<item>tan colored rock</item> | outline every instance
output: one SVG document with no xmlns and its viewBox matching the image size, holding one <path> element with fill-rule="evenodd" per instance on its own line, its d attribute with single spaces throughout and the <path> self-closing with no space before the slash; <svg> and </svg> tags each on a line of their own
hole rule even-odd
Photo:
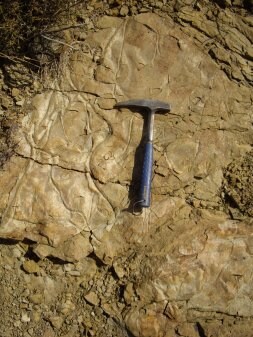
<svg viewBox="0 0 253 337">
<path fill-rule="evenodd" d="M 40 268 L 39 266 L 35 261 L 31 260 L 26 260 L 22 265 L 23 269 L 28 273 L 31 274 L 39 274 L 40 272 Z"/>
<path fill-rule="evenodd" d="M 196 196 L 201 199 L 213 199 L 220 183 L 221 169 L 220 156 L 225 155 L 225 163 L 229 159 L 230 133 L 219 132 L 219 128 L 229 128 L 236 116 L 227 119 L 225 107 L 229 102 L 223 102 L 222 86 L 230 87 L 225 78 L 217 78 L 215 65 L 207 60 L 201 52 L 196 50 L 182 33 L 176 31 L 169 37 L 165 34 L 164 26 L 157 17 L 146 14 L 127 20 L 125 39 L 126 43 L 121 56 L 122 62 L 119 70 L 117 60 L 120 55 L 117 36 L 122 36 L 124 24 L 100 31 L 89 37 L 90 43 L 101 45 L 103 56 L 103 63 L 98 66 L 89 56 L 81 57 L 80 50 L 71 56 L 71 73 L 67 68 L 58 86 L 66 91 L 68 86 L 76 89 L 76 93 L 69 93 L 69 99 L 59 91 L 53 91 L 36 96 L 33 102 L 37 112 L 24 119 L 24 135 L 22 135 L 18 152 L 26 158 L 23 165 L 28 165 L 22 177 L 17 194 L 13 195 L 12 202 L 15 207 L 6 208 L 2 223 L 2 233 L 17 238 L 24 238 L 24 228 L 34 228 L 25 232 L 26 237 L 46 245 L 57 246 L 83 230 L 92 230 L 96 240 L 100 240 L 105 228 L 114 223 L 115 216 L 112 207 L 123 208 L 127 203 L 127 192 L 122 185 L 131 182 L 134 165 L 134 154 L 141 137 L 142 117 L 127 111 L 115 111 L 107 113 L 105 109 L 111 109 L 115 102 L 114 93 L 115 87 L 118 97 L 142 97 L 149 96 L 172 101 L 176 115 L 156 116 L 155 143 L 159 142 L 161 151 L 166 148 L 163 162 L 157 161 L 158 165 L 153 183 L 154 196 L 168 193 L 183 188 L 192 183 L 197 183 Z M 155 44 L 155 34 L 149 34 L 149 28 L 156 28 L 161 37 L 160 54 L 155 54 L 157 59 L 153 68 L 151 55 Z M 132 43 L 132 36 L 137 32 L 147 37 L 140 50 Z M 92 78 L 94 70 L 106 69 L 111 73 L 109 83 L 105 84 L 106 74 Z M 128 72 L 124 64 L 128 64 L 137 71 Z M 207 149 L 217 155 L 215 159 L 207 155 Z M 31 207 L 33 200 L 31 195 L 36 195 L 37 202 Z M 181 67 L 171 66 L 173 58 Z M 90 213 L 91 199 L 96 207 Z M 245 116 L 245 129 L 249 124 L 249 119 Z M 92 94 L 100 95 L 99 99 L 93 100 Z M 53 254 L 51 248 L 43 256 Z M 2 194 L 7 196 L 10 187 L 6 186 L 6 192 Z M 225 115 L 220 120 L 217 111 Z M 26 201 L 20 210 L 21 199 Z M 178 36 L 179 43 L 174 39 L 173 34 Z M 167 72 L 173 80 L 167 81 Z M 167 58 L 167 49 L 172 54 Z M 111 33 L 116 38 L 110 40 Z M 114 51 L 112 59 L 110 50 Z M 180 98 L 189 96 L 188 100 Z M 60 113 L 59 106 L 64 109 Z M 50 218 L 55 219 L 50 224 Z M 195 177 L 200 180 L 195 182 Z M 88 213 L 90 218 L 86 219 Z"/>
<path fill-rule="evenodd" d="M 36 323 L 40 322 L 41 320 L 41 312 L 39 311 L 32 311 L 31 316 L 31 320 Z"/>
<path fill-rule="evenodd" d="M 246 79 L 242 75 L 241 59 L 252 69 L 252 59 L 248 56 L 252 54 L 252 42 L 251 15 L 245 11 L 245 15 L 239 15 L 232 10 L 212 7 L 204 6 L 198 4 L 200 11 L 193 10 L 192 4 L 187 3 L 186 6 L 180 6 L 178 16 L 185 32 L 191 35 L 203 48 L 207 43 L 207 50 L 211 45 L 211 50 L 210 54 L 213 58 L 221 67 L 230 79 L 248 86 L 248 80 L 247 76 L 251 73 L 247 70 L 244 75 Z M 243 7 L 244 5 L 241 1 L 235 2 L 234 0 L 233 6 Z M 209 47 L 210 37 L 214 39 Z M 224 5 L 229 7 L 226 1 L 224 1 Z M 217 49 L 214 55 L 213 53 L 213 49 Z"/>
<path fill-rule="evenodd" d="M 125 324 L 134 336 L 165 336 L 179 325 L 178 332 L 182 335 L 194 335 L 193 326 L 188 321 L 208 320 L 219 313 L 225 316 L 239 316 L 246 320 L 253 315 L 251 270 L 252 266 L 252 230 L 251 219 L 236 218 L 236 211 L 228 213 L 221 196 L 221 191 L 224 185 L 224 169 L 234 160 L 244 157 L 253 144 L 252 127 L 252 95 L 245 73 L 250 77 L 251 53 L 249 31 L 225 11 L 219 25 L 205 9 L 197 11 L 178 6 L 178 18 L 184 25 L 183 29 L 169 20 L 150 13 L 118 20 L 107 18 L 101 22 L 101 29 L 87 37 L 85 47 L 72 51 L 59 79 L 46 91 L 34 97 L 31 110 L 24 119 L 17 138 L 16 154 L 0 173 L 0 185 L 1 237 L 22 240 L 26 238 L 38 243 L 34 251 L 39 257 L 54 256 L 69 262 L 81 261 L 93 252 L 101 263 L 114 267 L 116 261 L 122 261 L 122 267 L 114 270 L 126 283 L 124 298 L 128 308 L 118 308 Z M 172 111 L 166 115 L 156 114 L 154 129 L 154 172 L 152 184 L 152 206 L 137 214 L 133 208 L 137 196 L 143 157 L 142 153 L 143 117 L 139 112 L 126 109 L 113 109 L 114 103 L 133 98 L 147 98 L 163 100 L 172 104 Z M 50 302 L 50 296 L 56 297 L 58 290 L 53 280 L 30 274 L 24 274 L 30 291 L 38 288 L 43 291 L 43 297 Z M 94 290 L 98 266 L 93 266 L 85 275 L 85 266 L 81 264 L 72 270 L 83 288 L 88 290 L 91 282 Z M 233 197 L 246 195 L 238 189 L 247 187 L 247 182 L 232 181 L 227 190 Z M 87 302 L 97 307 L 101 300 L 93 289 L 85 297 Z M 62 321 L 57 315 L 54 322 L 56 329 L 61 327 Z M 113 315 L 117 307 L 108 305 L 104 308 Z M 191 37 L 183 32 L 186 28 Z"/>
<path fill-rule="evenodd" d="M 65 299 L 61 305 L 60 312 L 61 314 L 66 315 L 70 314 L 71 312 L 75 310 L 75 305 L 72 300 L 72 295 L 71 293 L 67 293 L 65 297 Z"/>
<path fill-rule="evenodd" d="M 119 278 L 120 278 L 124 277 L 125 273 L 124 269 L 122 268 L 123 267 L 117 264 L 113 264 L 113 267 L 115 272 Z"/>
<path fill-rule="evenodd" d="M 36 293 L 38 294 L 33 294 L 29 296 L 29 299 L 32 303 L 37 304 L 41 304 L 43 301 L 43 295 L 40 293 Z"/>
<path fill-rule="evenodd" d="M 199 335 L 200 334 L 196 331 L 196 327 L 195 324 L 185 323 L 184 324 L 180 326 L 177 330 L 177 332 L 180 336 L 193 337 L 198 337 Z"/>
<path fill-rule="evenodd" d="M 10 98 L 6 97 L 8 96 L 3 96 L 5 97 L 2 97 L 0 102 L 1 106 L 5 109 L 8 109 L 11 104 L 11 102 Z"/>
<path fill-rule="evenodd" d="M 102 98 L 98 99 L 97 103 L 100 108 L 106 110 L 111 110 L 114 106 L 116 104 L 116 100 L 112 98 Z"/>
<path fill-rule="evenodd" d="M 126 286 L 124 293 L 124 298 L 127 304 L 129 304 L 133 302 L 135 292 L 134 294 L 134 292 L 133 283 L 128 283 Z"/>
<path fill-rule="evenodd" d="M 157 313 L 151 310 L 147 311 L 145 314 L 137 309 L 135 309 L 131 311 L 133 312 L 127 314 L 125 318 L 126 323 L 129 330 L 133 332 L 134 336 L 149 337 L 159 337 L 165 332 L 167 328 L 166 325 L 167 325 L 166 318 L 161 314 L 163 313 Z"/>
<path fill-rule="evenodd" d="M 12 96 L 14 97 L 18 97 L 21 93 L 19 89 L 17 88 L 12 88 L 11 93 Z"/>
<path fill-rule="evenodd" d="M 21 322 L 26 323 L 30 322 L 30 318 L 27 312 L 23 312 L 21 315 Z"/>
<path fill-rule="evenodd" d="M 69 262 L 78 261 L 91 253 L 93 249 L 89 241 L 89 233 L 85 232 L 74 236 L 60 244 L 56 247 L 52 247 L 46 244 L 39 244 L 34 248 L 34 252 L 38 257 L 42 259 L 48 256 L 54 256 L 64 261 L 71 261 Z"/>
<path fill-rule="evenodd" d="M 85 300 L 89 303 L 95 306 L 99 305 L 100 300 L 99 299 L 96 293 L 92 291 L 90 292 L 84 296 Z"/>
<path fill-rule="evenodd" d="M 109 16 L 103 16 L 98 20 L 97 25 L 98 27 L 103 29 L 107 28 L 118 27 L 122 24 L 122 19 L 121 19 L 117 17 Z"/>
<path fill-rule="evenodd" d="M 49 320 L 53 327 L 58 330 L 59 329 L 62 327 L 64 320 L 64 318 L 60 316 L 53 316 L 49 317 Z"/>
<path fill-rule="evenodd" d="M 57 280 L 53 280 L 51 277 L 47 276 L 39 276 L 31 274 L 25 274 L 24 276 L 24 280 L 27 288 L 31 294 L 37 293 L 42 295 L 43 297 L 43 303 L 47 303 L 47 305 L 55 301 L 59 293 L 63 291 L 63 286 L 61 283 L 57 283 Z M 40 316 L 40 309 L 39 311 L 37 307 L 37 313 L 36 315 Z M 39 296 L 37 299 L 40 300 Z"/>
<path fill-rule="evenodd" d="M 81 274 L 86 282 L 86 283 L 90 281 L 96 274 L 98 269 L 95 261 L 91 258 L 85 258 L 76 264 L 76 268 Z"/>
<path fill-rule="evenodd" d="M 44 332 L 42 336 L 43 337 L 54 337 L 55 335 L 55 333 L 52 327 L 47 327 Z"/>
<path fill-rule="evenodd" d="M 120 14 L 121 16 L 125 16 L 129 13 L 129 9 L 128 6 L 124 5 L 123 5 L 120 10 Z"/>
</svg>

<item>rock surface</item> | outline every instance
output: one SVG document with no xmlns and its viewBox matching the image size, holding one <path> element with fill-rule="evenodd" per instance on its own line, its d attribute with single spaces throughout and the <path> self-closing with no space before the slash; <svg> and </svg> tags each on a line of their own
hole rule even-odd
<svg viewBox="0 0 253 337">
<path fill-rule="evenodd" d="M 64 269 L 60 264 L 58 272 L 66 280 L 76 278 L 76 288 L 63 297 L 56 314 L 44 308 L 46 299 L 53 294 L 52 302 L 67 284 L 56 290 L 56 279 L 54 275 L 44 275 L 43 268 L 47 264 L 23 261 L 23 268 L 28 274 L 24 276 L 27 283 L 32 282 L 25 297 L 36 307 L 32 312 L 33 316 L 22 314 L 17 326 L 29 320 L 36 321 L 45 310 L 44 319 L 58 331 L 64 331 L 64 318 L 73 318 L 73 336 L 83 327 L 82 332 L 103 334 L 92 330 L 93 318 L 114 328 L 115 336 L 124 336 L 127 328 L 135 337 L 182 336 L 188 337 L 217 335 L 223 329 L 222 322 L 227 319 L 225 336 L 233 336 L 227 328 L 235 322 L 234 332 L 239 331 L 253 315 L 252 290 L 253 243 L 252 220 L 252 205 L 249 186 L 252 164 L 252 94 L 249 69 L 252 58 L 251 33 L 243 18 L 234 16 L 228 9 L 218 13 L 219 21 L 214 25 L 212 13 L 205 11 L 191 11 L 178 0 L 177 24 L 171 19 L 148 13 L 124 19 L 105 17 L 98 23 L 99 30 L 89 35 L 79 48 L 63 55 L 62 74 L 47 90 L 34 98 L 17 136 L 18 146 L 15 154 L 0 173 L 2 222 L 0 229 L 0 237 L 21 240 L 33 240 L 33 252 L 40 258 L 48 257 L 74 263 Z M 141 114 L 124 109 L 120 111 L 113 108 L 115 102 L 144 97 L 163 100 L 172 103 L 172 112 L 166 115 L 156 115 L 154 141 L 154 173 L 152 185 L 152 206 L 139 214 L 133 213 L 143 156 L 143 128 L 145 124 Z M 78 296 L 84 300 L 82 306 L 92 318 L 90 324 L 84 314 L 74 318 L 75 302 Z M 216 40 L 208 52 L 203 36 Z M 43 297 L 34 296 L 36 285 L 43 291 Z M 241 336 L 250 336 L 246 330 Z M 242 35 L 235 29 L 244 30 Z"/>
</svg>

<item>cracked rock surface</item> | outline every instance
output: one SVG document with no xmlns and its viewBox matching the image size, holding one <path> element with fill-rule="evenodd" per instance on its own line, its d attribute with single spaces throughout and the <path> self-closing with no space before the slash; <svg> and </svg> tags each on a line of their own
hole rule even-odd
<svg viewBox="0 0 253 337">
<path fill-rule="evenodd" d="M 1 219 L 0 236 L 7 239 L 31 240 L 32 254 L 41 260 L 36 267 L 23 265 L 29 279 L 38 276 L 53 287 L 56 281 L 54 274 L 47 276 L 40 269 L 50 262 L 43 262 L 44 257 L 70 262 L 70 268 L 56 267 L 63 277 L 75 278 L 76 286 L 59 307 L 57 314 L 43 317 L 55 330 L 64 328 L 64 321 L 69 314 L 75 321 L 76 330 L 71 336 L 81 336 L 81 326 L 90 331 L 85 314 L 73 318 L 77 295 L 86 303 L 83 308 L 105 326 L 109 324 L 115 336 L 157 337 L 164 336 L 214 336 L 223 331 L 223 336 L 235 336 L 227 328 L 233 323 L 235 332 L 253 324 L 250 319 L 253 315 L 251 270 L 253 265 L 252 202 L 246 192 L 252 166 L 252 92 L 246 69 L 241 71 L 239 81 L 235 70 L 231 77 L 213 58 L 216 49 L 206 54 L 206 47 L 170 18 L 151 13 L 144 13 L 127 19 L 104 16 L 98 23 L 99 29 L 91 34 L 73 50 L 63 55 L 61 74 L 45 91 L 33 98 L 16 138 L 18 145 L 13 156 L 0 173 L 1 194 L 0 199 Z M 139 214 L 133 213 L 143 157 L 143 139 L 146 123 L 144 114 L 126 109 L 115 110 L 115 103 L 134 98 L 153 98 L 171 103 L 173 109 L 167 115 L 155 115 L 154 146 L 154 172 L 152 184 L 152 206 Z M 251 48 L 246 30 L 243 39 L 229 32 L 219 37 L 231 51 L 252 59 Z M 207 25 L 212 37 L 217 35 L 216 27 L 180 8 L 178 18 L 184 22 L 191 21 L 202 33 Z M 36 305 L 35 311 L 41 315 L 40 305 L 44 301 L 32 297 L 36 292 L 31 286 L 26 296 Z M 235 216 L 226 196 L 235 199 L 241 216 Z M 225 38 L 232 35 L 237 48 Z M 245 328 L 244 334 L 236 336 L 250 336 Z M 31 318 L 25 315 L 24 307 L 23 321 Z M 98 277 L 98 269 L 103 277 Z M 239 164 L 234 168 L 233 161 Z"/>
</svg>

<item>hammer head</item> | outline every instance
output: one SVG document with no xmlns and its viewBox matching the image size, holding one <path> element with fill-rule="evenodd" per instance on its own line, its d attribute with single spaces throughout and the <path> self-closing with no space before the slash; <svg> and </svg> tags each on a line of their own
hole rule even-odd
<svg viewBox="0 0 253 337">
<path fill-rule="evenodd" d="M 120 102 L 115 105 L 115 107 L 120 108 L 141 108 L 146 109 L 154 113 L 158 111 L 161 112 L 165 113 L 171 110 L 171 108 L 170 104 L 158 100 L 140 99 L 132 99 L 134 100 L 123 101 L 125 102 Z"/>
</svg>

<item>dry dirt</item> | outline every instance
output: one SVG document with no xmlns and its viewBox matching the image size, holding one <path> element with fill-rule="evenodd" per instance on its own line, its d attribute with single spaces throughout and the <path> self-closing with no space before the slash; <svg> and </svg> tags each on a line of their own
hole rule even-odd
<svg viewBox="0 0 253 337">
<path fill-rule="evenodd" d="M 153 186 L 154 214 L 151 214 L 151 228 L 147 228 L 149 219 L 139 218 L 123 209 L 128 203 L 120 210 L 118 197 L 128 195 L 124 189 L 129 188 L 135 190 L 136 186 L 129 186 L 132 177 L 131 162 L 126 172 L 118 170 L 115 178 L 109 168 L 104 174 L 95 160 L 91 176 L 104 194 L 108 193 L 106 182 L 117 195 L 110 195 L 117 221 L 115 229 L 101 238 L 102 248 L 93 249 L 97 243 L 93 236 L 81 232 L 80 241 L 87 249 L 83 257 L 76 240 L 56 249 L 53 243 L 50 251 L 41 237 L 45 236 L 41 229 L 33 231 L 29 238 L 27 226 L 22 234 L 26 239 L 19 241 L 11 240 L 5 236 L 0 242 L 0 311 L 1 337 L 81 337 L 85 336 L 188 337 L 253 337 L 252 299 L 253 295 L 252 276 L 248 268 L 252 267 L 253 242 L 252 237 L 252 173 L 253 164 L 251 119 L 246 116 L 252 109 L 252 59 L 252 1 L 185 1 L 90 1 L 72 19 L 82 27 L 64 29 L 58 37 L 62 43 L 57 43 L 56 38 L 48 35 L 52 43 L 49 47 L 61 55 L 70 54 L 69 58 L 60 60 L 61 68 L 52 70 L 52 63 L 45 66 L 43 75 L 38 75 L 22 64 L 8 64 L 1 71 L 0 85 L 1 109 L 0 119 L 1 143 L 1 178 L 10 172 L 10 180 L 5 183 L 2 191 L 8 190 L 8 184 L 23 167 L 28 157 L 33 159 L 34 171 L 48 160 L 38 153 L 33 157 L 29 155 L 15 143 L 24 116 L 30 114 L 33 97 L 48 90 L 48 84 L 61 76 L 57 71 L 66 68 L 65 60 L 78 59 L 74 51 L 69 49 L 72 42 L 85 42 L 89 32 L 99 32 L 101 28 L 96 25 L 102 17 L 119 18 L 152 12 L 175 23 L 181 32 L 190 39 L 212 64 L 210 68 L 219 71 L 219 78 L 236 97 L 229 102 L 234 115 L 224 120 L 222 101 L 217 116 L 209 114 L 201 122 L 203 133 L 212 125 L 209 138 L 201 145 L 217 153 L 203 169 L 200 164 L 206 160 L 204 153 L 199 159 L 199 165 L 192 174 L 188 169 L 190 161 L 184 160 L 192 145 L 182 150 L 180 161 L 175 157 L 175 168 L 167 167 L 158 144 L 156 150 Z M 198 123 L 191 114 L 201 108 L 206 97 L 193 97 L 188 117 L 175 116 L 168 129 L 179 130 L 174 137 L 191 131 Z M 107 130 L 109 124 L 113 131 L 120 122 L 112 117 L 108 121 L 101 111 L 108 108 L 106 100 L 100 100 L 101 110 L 95 110 L 104 124 L 98 124 Z M 78 165 L 73 158 L 62 159 L 56 166 L 56 170 L 72 171 L 72 165 Z M 211 140 L 217 129 L 217 124 L 225 135 L 224 150 L 216 147 L 218 141 L 223 141 L 223 136 Z M 93 50 L 90 68 L 103 64 L 98 50 Z M 185 142 L 184 138 L 178 145 L 165 148 L 170 153 L 181 150 Z M 44 65 L 49 62 L 38 45 L 38 57 Z M 6 202 L 3 192 L 0 208 L 3 215 Z M 161 116 L 157 123 L 157 132 L 163 133 Z M 13 223 L 3 221 L 4 230 Z M 80 168 L 74 166 L 74 173 L 80 174 Z M 240 116 L 236 108 L 244 110 Z M 192 81 L 194 86 L 195 76 L 192 72 Z M 177 173 L 182 179 L 178 184 Z M 115 190 L 118 184 L 122 192 Z M 145 26 L 142 16 L 139 21 Z M 240 144 L 234 146 L 239 138 Z M 136 145 L 136 138 L 131 146 Z M 169 216 L 175 220 L 168 221 Z"/>
</svg>

